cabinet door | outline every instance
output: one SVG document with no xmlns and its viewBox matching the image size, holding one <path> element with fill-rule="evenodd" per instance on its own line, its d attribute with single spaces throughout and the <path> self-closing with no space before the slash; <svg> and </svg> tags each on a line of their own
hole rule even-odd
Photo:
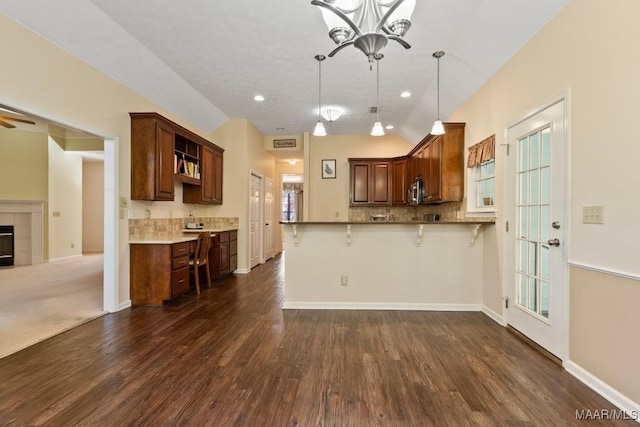
<svg viewBox="0 0 640 427">
<path fill-rule="evenodd" d="M 390 161 L 383 161 L 381 162 L 372 162 L 371 170 L 372 174 L 371 179 L 371 186 L 370 199 L 372 205 L 392 205 L 392 166 Z"/>
<path fill-rule="evenodd" d="M 223 152 L 218 150 L 214 150 L 213 155 L 213 170 L 214 174 L 213 189 L 213 203 L 218 204 L 222 204 L 223 200 Z"/>
<path fill-rule="evenodd" d="M 201 158 L 200 162 L 201 166 L 201 203 L 213 203 L 214 199 L 215 181 L 215 172 L 214 153 L 213 149 L 207 146 L 202 146 L 201 151 Z"/>
<path fill-rule="evenodd" d="M 369 196 L 370 188 L 371 162 L 351 162 L 350 196 L 351 206 L 368 205 L 370 201 Z"/>
<path fill-rule="evenodd" d="M 393 205 L 407 205 L 407 188 L 408 190 L 407 181 L 407 169 L 408 163 L 407 159 L 393 160 Z"/>
<path fill-rule="evenodd" d="M 426 202 L 438 202 L 442 201 L 441 184 L 441 157 L 443 136 L 440 136 L 432 141 L 431 141 L 427 147 L 428 167 L 429 174 L 428 175 L 428 180 L 425 184 Z"/>
<path fill-rule="evenodd" d="M 156 148 L 155 171 L 155 200 L 174 200 L 174 146 L 175 134 L 173 130 L 158 123 L 156 127 Z"/>
</svg>

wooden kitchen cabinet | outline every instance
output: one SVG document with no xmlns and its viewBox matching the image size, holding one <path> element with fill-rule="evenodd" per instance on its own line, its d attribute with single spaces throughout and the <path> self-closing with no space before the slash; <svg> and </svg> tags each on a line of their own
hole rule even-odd
<svg viewBox="0 0 640 427">
<path fill-rule="evenodd" d="M 408 187 L 408 174 L 407 176 L 409 160 L 405 157 L 403 158 L 393 159 L 393 180 L 392 178 L 393 188 L 392 192 L 393 198 L 393 206 L 400 206 L 407 205 Z"/>
<path fill-rule="evenodd" d="M 213 238 L 209 254 L 210 270 L 212 280 L 219 280 L 232 273 L 237 269 L 237 230 L 231 230 L 229 231 L 217 232 Z"/>
<path fill-rule="evenodd" d="M 392 206 L 393 182 L 393 162 L 389 159 L 349 159 L 350 169 L 350 206 Z"/>
<path fill-rule="evenodd" d="M 442 135 L 428 135 L 408 154 L 417 170 L 413 171 L 414 178 L 419 177 L 423 179 L 425 191 L 424 202 L 425 204 L 463 201 L 464 191 L 464 123 L 443 123 L 446 133 Z"/>
<path fill-rule="evenodd" d="M 175 180 L 183 182 L 183 203 L 222 204 L 222 179 L 223 149 L 156 113 L 130 113 L 131 121 L 131 188 L 132 200 L 173 201 Z"/>
<path fill-rule="evenodd" d="M 222 150 L 209 144 L 205 144 L 201 146 L 200 177 L 201 185 L 184 185 L 183 190 L 183 203 L 214 204 L 222 204 L 222 176 L 223 154 Z"/>
<path fill-rule="evenodd" d="M 131 180 L 131 200 L 155 200 L 174 201 L 174 146 L 175 132 L 172 127 L 154 117 L 132 117 L 131 124 L 131 151 L 132 159 Z"/>
<path fill-rule="evenodd" d="M 189 291 L 189 241 L 171 244 L 130 244 L 130 290 L 132 305 L 162 305 L 163 302 L 182 295 Z"/>
</svg>

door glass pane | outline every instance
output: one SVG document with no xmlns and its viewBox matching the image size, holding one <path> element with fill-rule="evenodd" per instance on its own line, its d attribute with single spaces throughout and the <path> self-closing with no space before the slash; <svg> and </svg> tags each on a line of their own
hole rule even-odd
<svg viewBox="0 0 640 427">
<path fill-rule="evenodd" d="M 524 306 L 526 305 L 527 297 L 527 279 L 528 279 L 526 275 L 521 273 L 522 274 L 518 274 L 518 304 Z"/>
<path fill-rule="evenodd" d="M 528 157 L 528 138 L 522 138 L 519 142 L 520 169 L 521 171 L 525 171 L 529 169 L 528 162 L 529 164 Z"/>
<path fill-rule="evenodd" d="M 529 309 L 533 311 L 537 311 L 537 288 L 538 280 L 533 277 L 529 277 L 528 296 L 528 300 L 526 306 Z"/>
<path fill-rule="evenodd" d="M 529 242 L 528 249 L 528 268 L 527 273 L 532 276 L 535 276 L 537 273 L 537 242 Z"/>
<path fill-rule="evenodd" d="M 520 181 L 519 190 L 519 204 L 521 205 L 528 204 L 529 191 L 528 180 L 528 173 L 524 172 L 519 175 L 519 183 Z"/>
<path fill-rule="evenodd" d="M 540 211 L 540 241 L 545 242 L 549 240 L 550 228 L 550 206 L 541 206 Z"/>
<path fill-rule="evenodd" d="M 549 279 L 550 257 L 550 249 L 548 245 L 542 244 L 540 254 L 540 275 L 539 273 L 540 278 L 547 280 Z"/>
<path fill-rule="evenodd" d="M 528 212 L 526 207 L 522 207 L 520 208 L 519 209 L 520 213 L 519 220 L 520 227 L 519 228 L 519 237 L 526 238 L 528 235 L 528 223 L 527 216 Z"/>
<path fill-rule="evenodd" d="M 539 166 L 540 143 L 539 142 L 539 133 L 534 133 L 536 134 L 531 135 L 529 140 L 530 150 L 530 157 L 529 161 L 530 165 L 530 169 L 533 169 Z"/>
<path fill-rule="evenodd" d="M 530 235 L 528 235 L 529 239 L 534 240 L 539 240 L 539 206 L 533 206 L 529 208 Z"/>
<path fill-rule="evenodd" d="M 523 240 L 521 240 L 519 244 L 520 248 L 520 256 L 519 271 L 524 272 L 528 271 L 527 270 L 527 263 L 528 257 L 527 255 L 528 253 L 527 249 L 528 245 L 527 241 Z"/>
<path fill-rule="evenodd" d="M 540 170 L 541 177 L 540 188 L 540 202 L 543 203 L 548 204 L 550 200 L 550 194 L 551 190 L 550 181 L 550 167 L 545 167 Z"/>
<path fill-rule="evenodd" d="M 549 281 L 541 281 L 540 284 L 540 313 L 543 317 L 548 318 L 549 316 Z"/>
<path fill-rule="evenodd" d="M 550 151 L 551 131 L 549 127 L 541 131 L 542 145 L 541 166 L 550 166 Z"/>
<path fill-rule="evenodd" d="M 539 180 L 538 182 L 539 176 L 539 172 L 537 169 L 530 171 L 530 191 L 529 189 L 530 197 L 530 203 L 535 204 L 539 203 Z"/>
</svg>

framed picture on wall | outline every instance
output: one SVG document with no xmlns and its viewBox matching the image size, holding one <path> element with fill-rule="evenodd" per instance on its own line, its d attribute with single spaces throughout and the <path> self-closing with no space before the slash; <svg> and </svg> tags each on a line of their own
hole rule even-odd
<svg viewBox="0 0 640 427">
<path fill-rule="evenodd" d="M 335 179 L 336 177 L 336 160 L 334 159 L 323 159 L 322 162 L 322 178 L 325 179 Z"/>
</svg>

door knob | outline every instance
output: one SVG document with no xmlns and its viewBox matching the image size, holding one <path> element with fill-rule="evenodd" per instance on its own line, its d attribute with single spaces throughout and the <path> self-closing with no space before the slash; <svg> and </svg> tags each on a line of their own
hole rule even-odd
<svg viewBox="0 0 640 427">
<path fill-rule="evenodd" d="M 553 238 L 555 239 L 549 239 L 547 243 L 551 246 L 558 247 L 560 246 L 560 240 L 557 238 Z"/>
</svg>

